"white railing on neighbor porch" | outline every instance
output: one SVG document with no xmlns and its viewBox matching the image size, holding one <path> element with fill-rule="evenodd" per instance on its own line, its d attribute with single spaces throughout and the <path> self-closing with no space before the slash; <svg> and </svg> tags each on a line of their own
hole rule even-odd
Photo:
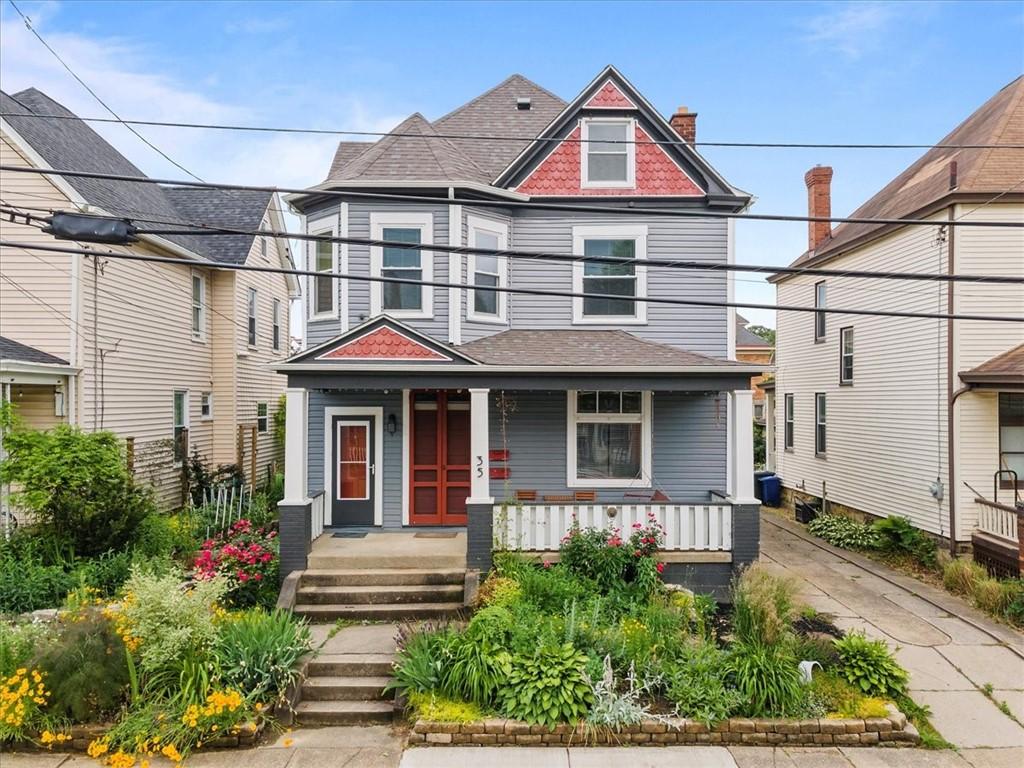
<svg viewBox="0 0 1024 768">
<path fill-rule="evenodd" d="M 574 514 L 581 528 L 593 527 L 620 528 L 624 539 L 629 537 L 634 523 L 646 524 L 650 512 L 665 529 L 665 550 L 732 551 L 732 507 L 727 504 L 647 504 L 629 505 L 607 504 L 504 504 L 494 506 L 494 534 L 502 548 L 514 550 L 556 550 L 572 525 Z M 606 512 L 615 508 L 615 517 L 610 517 Z"/>
<path fill-rule="evenodd" d="M 314 540 L 323 534 L 325 522 L 326 496 L 326 492 L 322 491 L 312 497 L 310 510 L 311 520 L 311 540 Z"/>
<path fill-rule="evenodd" d="M 991 502 L 981 498 L 976 499 L 978 514 L 978 531 L 1014 544 L 1018 543 L 1018 530 L 1017 523 L 1018 513 L 1011 507 Z"/>
</svg>

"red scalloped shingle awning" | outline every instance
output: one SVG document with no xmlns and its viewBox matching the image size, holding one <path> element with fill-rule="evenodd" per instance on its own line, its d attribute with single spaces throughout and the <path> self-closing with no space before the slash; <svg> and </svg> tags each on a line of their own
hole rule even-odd
<svg viewBox="0 0 1024 768">
<path fill-rule="evenodd" d="M 431 348 L 421 344 L 390 328 L 381 327 L 361 337 L 344 343 L 318 356 L 318 360 L 372 359 L 381 360 L 428 360 L 447 361 L 451 359 Z"/>
</svg>

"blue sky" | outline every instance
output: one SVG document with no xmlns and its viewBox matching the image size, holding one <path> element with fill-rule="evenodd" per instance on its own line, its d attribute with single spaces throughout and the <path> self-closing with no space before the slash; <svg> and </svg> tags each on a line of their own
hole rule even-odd
<svg viewBox="0 0 1024 768">
<path fill-rule="evenodd" d="M 1024 2 L 914 3 L 519 3 L 31 2 L 19 2 L 40 32 L 124 118 L 227 122 L 357 130 L 387 130 L 415 110 L 433 120 L 517 71 L 569 100 L 607 63 L 615 64 L 665 115 L 683 103 L 698 113 L 698 140 L 926 143 L 936 141 L 1024 68 Z M 703 152 L 732 183 L 756 195 L 755 212 L 805 214 L 804 170 L 817 163 L 834 165 L 833 212 L 847 214 L 918 156 L 916 151 L 722 149 Z M 169 154 L 206 179 L 302 186 L 322 180 L 336 140 L 304 136 L 260 136 L 150 128 L 142 131 Z M 103 116 L 103 111 L 24 29 L 7 2 L 2 2 L 0 84 L 8 92 L 35 85 L 81 115 Z M 806 247 L 806 224 L 739 223 L 736 261 L 764 264 L 787 264 Z M 118 126 L 97 128 L 148 174 L 181 178 L 181 173 Z M 775 290 L 753 275 L 740 275 L 737 299 L 771 304 Z M 774 325 L 773 312 L 743 311 L 753 321 Z"/>
</svg>

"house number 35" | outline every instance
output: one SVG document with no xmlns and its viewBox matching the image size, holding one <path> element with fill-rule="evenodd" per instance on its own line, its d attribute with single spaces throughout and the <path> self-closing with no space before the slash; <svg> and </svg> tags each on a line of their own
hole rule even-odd
<svg viewBox="0 0 1024 768">
<path fill-rule="evenodd" d="M 481 455 L 476 456 L 477 468 L 477 477 L 483 477 L 484 473 L 483 466 L 483 459 Z"/>
</svg>

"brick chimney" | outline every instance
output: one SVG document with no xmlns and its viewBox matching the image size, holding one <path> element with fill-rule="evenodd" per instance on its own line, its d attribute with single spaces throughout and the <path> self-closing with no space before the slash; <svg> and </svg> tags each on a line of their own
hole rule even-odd
<svg viewBox="0 0 1024 768">
<path fill-rule="evenodd" d="M 834 170 L 829 166 L 822 166 L 818 165 L 810 169 L 805 175 L 805 182 L 808 192 L 808 217 L 831 217 L 831 181 Z M 808 250 L 814 250 L 831 237 L 831 222 L 825 221 L 809 221 L 808 226 Z"/>
<path fill-rule="evenodd" d="M 670 123 L 683 140 L 692 145 L 695 141 L 696 137 L 696 123 L 697 113 L 689 111 L 686 106 L 680 106 L 670 119 Z"/>
</svg>

